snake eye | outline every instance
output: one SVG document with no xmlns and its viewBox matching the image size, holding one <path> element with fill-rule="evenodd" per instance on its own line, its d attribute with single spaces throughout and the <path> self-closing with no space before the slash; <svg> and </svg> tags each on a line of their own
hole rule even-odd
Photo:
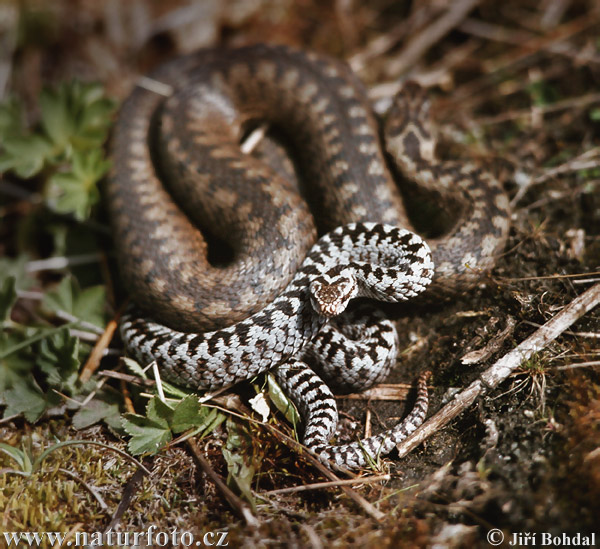
<svg viewBox="0 0 600 549">
<path fill-rule="evenodd" d="M 346 308 L 350 300 L 357 295 L 358 291 L 357 285 L 353 278 L 346 276 L 338 275 L 327 279 L 321 278 L 314 281 L 310 284 L 311 303 L 316 312 L 327 317 L 332 317 L 341 314 Z"/>
</svg>

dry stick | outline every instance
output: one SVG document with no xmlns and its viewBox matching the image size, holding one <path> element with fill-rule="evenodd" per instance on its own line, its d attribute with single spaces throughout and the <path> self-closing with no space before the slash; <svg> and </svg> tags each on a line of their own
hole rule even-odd
<svg viewBox="0 0 600 549">
<path fill-rule="evenodd" d="M 403 383 L 391 384 L 387 384 L 381 383 L 370 389 L 365 390 L 363 393 L 354 393 L 341 395 L 337 398 L 341 400 L 364 400 L 391 401 L 399 401 L 406 400 L 413 385 Z"/>
<path fill-rule="evenodd" d="M 600 303 L 600 284 L 596 284 L 574 300 L 558 314 L 511 351 L 482 373 L 479 379 L 455 396 L 454 400 L 449 403 L 426 422 L 415 432 L 397 446 L 400 457 L 403 457 L 469 407 L 478 397 L 491 389 L 495 388 L 535 353 L 539 352 L 566 330 L 577 320 L 595 307 Z"/>
<path fill-rule="evenodd" d="M 116 313 L 114 318 L 108 323 L 103 333 L 94 346 L 79 376 L 80 381 L 87 382 L 98 368 L 104 352 L 108 347 L 117 328 L 119 321 L 125 307 L 121 307 L 121 309 Z"/>
<path fill-rule="evenodd" d="M 252 513 L 249 507 L 243 500 L 233 493 L 211 466 L 202 454 L 193 438 L 186 441 L 196 460 L 209 479 L 223 495 L 232 508 L 237 512 L 239 516 L 243 518 L 250 527 L 256 528 L 261 524 Z"/>
<path fill-rule="evenodd" d="M 323 482 L 306 485 L 295 486 L 286 488 L 272 490 L 261 493 L 261 496 L 291 493 L 334 487 L 359 484 L 373 483 L 390 480 L 391 476 L 388 474 L 379 475 L 370 477 L 364 477 L 352 479 L 341 479 L 337 481 Z"/>
<path fill-rule="evenodd" d="M 397 75 L 404 72 L 420 59 L 421 56 L 432 46 L 463 21 L 470 11 L 478 4 L 480 0 L 463 0 L 452 2 L 447 12 L 427 27 L 408 43 L 396 59 L 389 63 L 388 68 L 388 74 Z"/>
</svg>

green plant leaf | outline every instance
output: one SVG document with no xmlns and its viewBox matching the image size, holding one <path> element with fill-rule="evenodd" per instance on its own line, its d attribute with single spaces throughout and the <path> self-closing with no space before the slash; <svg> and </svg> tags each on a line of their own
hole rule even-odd
<svg viewBox="0 0 600 549">
<path fill-rule="evenodd" d="M 27 273 L 26 268 L 29 258 L 27 254 L 22 254 L 13 259 L 5 257 L 0 257 L 0 271 L 5 278 L 12 277 L 15 279 L 15 289 L 22 290 L 27 290 L 32 286 L 34 279 Z"/>
<path fill-rule="evenodd" d="M 75 429 L 80 430 L 84 429 L 103 420 L 112 430 L 119 431 L 122 429 L 121 417 L 119 403 L 108 401 L 98 398 L 94 398 L 78 410 L 73 416 L 72 423 Z"/>
<path fill-rule="evenodd" d="M 7 455 L 17 463 L 20 468 L 24 471 L 27 466 L 29 460 L 26 459 L 26 455 L 24 451 L 4 443 L 0 443 L 0 451 L 6 455 Z"/>
<path fill-rule="evenodd" d="M 197 428 L 196 433 L 203 437 L 209 434 L 220 425 L 225 418 L 224 414 L 220 413 L 217 409 L 206 406 L 200 404 L 196 395 L 189 395 L 178 403 L 175 407 L 170 424 L 171 428 L 174 433 L 181 433 L 189 429 Z"/>
<path fill-rule="evenodd" d="M 13 306 L 17 299 L 16 286 L 16 278 L 13 276 L 8 276 L 4 281 L 0 290 L 0 322 L 6 321 L 9 317 Z"/>
<path fill-rule="evenodd" d="M 150 420 L 170 428 L 170 426 L 174 411 L 170 406 L 161 400 L 158 396 L 154 396 L 148 403 L 146 409 L 146 416 Z"/>
<path fill-rule="evenodd" d="M 4 417 L 23 414 L 26 420 L 34 424 L 41 416 L 48 405 L 48 401 L 46 397 L 39 388 L 30 380 L 19 380 L 19 382 L 14 383 L 12 387 L 4 392 L 4 398 L 6 403 L 6 407 L 4 413 Z"/>
<path fill-rule="evenodd" d="M 133 455 L 148 454 L 155 454 L 169 442 L 172 438 L 171 430 L 162 422 L 157 422 L 141 415 L 128 413 L 123 415 L 122 424 L 123 429 L 131 436 L 128 445 L 129 450 Z"/>
<path fill-rule="evenodd" d="M 0 103 L 0 143 L 3 143 L 10 136 L 20 136 L 24 133 L 22 106 L 20 102 L 17 98 L 12 98 Z"/>
<path fill-rule="evenodd" d="M 79 356 L 79 339 L 70 335 L 67 329 L 64 329 L 39 342 L 39 351 L 36 362 L 46 376 L 48 384 L 52 387 L 73 394 L 76 392 L 75 386 L 77 382 L 78 370 L 80 365 Z"/>
<path fill-rule="evenodd" d="M 70 137 L 74 133 L 75 127 L 75 114 L 73 111 L 75 107 L 72 97 L 71 86 L 64 84 L 55 89 L 45 88 L 41 93 L 39 98 L 41 113 L 41 124 L 46 134 L 55 145 L 57 150 L 62 154 L 69 146 Z"/>
<path fill-rule="evenodd" d="M 99 192 L 97 184 L 107 172 L 110 167 L 110 162 L 104 159 L 102 150 L 94 150 L 87 152 L 76 151 L 73 154 L 71 169 L 67 171 L 55 173 L 49 180 L 49 187 L 46 194 L 49 202 L 59 212 L 72 214 L 78 219 L 82 220 L 88 218 L 92 208 L 99 200 Z"/>
<path fill-rule="evenodd" d="M 0 403 L 5 402 L 5 391 L 10 388 L 16 383 L 28 378 L 34 362 L 28 357 L 23 357 L 21 353 L 16 352 L 14 353 L 9 352 L 24 341 L 23 334 L 11 333 L 5 331 L 0 333 Z M 8 417 L 5 413 L 4 417 Z"/>
<path fill-rule="evenodd" d="M 47 161 L 53 154 L 53 145 L 46 137 L 36 134 L 24 136 L 12 136 L 5 139 L 3 145 L 4 150 L 0 155 L 0 174 L 9 171 L 14 171 L 17 176 L 27 179 L 39 173 L 42 169 Z"/>
<path fill-rule="evenodd" d="M 174 409 L 170 423 L 171 428 L 174 433 L 180 433 L 188 429 L 201 425 L 205 417 L 204 413 L 201 414 L 201 406 L 197 397 L 193 395 L 190 395 L 176 404 Z"/>
<path fill-rule="evenodd" d="M 227 484 L 237 490 L 245 500 L 249 502 L 254 510 L 256 505 L 251 487 L 256 469 L 252 463 L 249 463 L 249 456 L 244 450 L 247 445 L 244 444 L 243 437 L 234 421 L 230 419 L 227 422 L 228 439 L 225 446 L 222 451 L 224 457 L 227 465 L 228 473 Z"/>
<path fill-rule="evenodd" d="M 300 417 L 292 401 L 287 396 L 276 382 L 274 377 L 270 373 L 267 377 L 268 389 L 269 398 L 277 408 L 293 426 L 296 431 L 296 426 L 300 424 Z"/>
<path fill-rule="evenodd" d="M 131 358 L 129 357 L 123 357 L 123 361 L 126 367 L 132 374 L 142 378 L 143 379 L 147 379 L 148 377 L 146 373 L 140 364 Z"/>
<path fill-rule="evenodd" d="M 45 306 L 54 311 L 62 311 L 66 312 L 80 320 L 86 321 L 99 327 L 104 327 L 104 314 L 105 290 L 103 286 L 94 286 L 81 290 L 75 278 L 68 276 L 63 278 L 57 287 L 45 294 L 43 302 Z"/>
<path fill-rule="evenodd" d="M 98 147 L 105 141 L 115 107 L 115 102 L 105 97 L 102 86 L 92 83 L 83 83 L 78 80 L 61 84 L 57 89 L 45 89 L 40 96 L 40 106 L 42 114 L 42 125 L 45 132 L 48 136 L 63 153 L 68 158 L 74 150 L 90 150 Z"/>
</svg>

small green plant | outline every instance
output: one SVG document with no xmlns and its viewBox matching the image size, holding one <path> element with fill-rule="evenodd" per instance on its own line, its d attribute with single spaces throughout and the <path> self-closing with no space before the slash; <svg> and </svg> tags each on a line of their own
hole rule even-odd
<svg viewBox="0 0 600 549">
<path fill-rule="evenodd" d="M 197 396 L 190 395 L 172 403 L 168 403 L 155 396 L 147 403 L 145 415 L 128 413 L 123 416 L 122 427 L 131 436 L 128 446 L 131 453 L 135 455 L 144 454 L 155 454 L 171 441 L 174 434 L 180 434 L 189 431 L 189 436 L 201 435 L 206 436 L 219 426 L 226 417 L 216 409 L 200 405 Z"/>
<path fill-rule="evenodd" d="M 22 105 L 16 100 L 10 100 L 0 105 L 0 173 L 11 172 L 24 179 L 40 176 L 43 181 L 43 194 L 47 205 L 58 212 L 71 214 L 81 220 L 88 217 L 92 207 L 99 199 L 97 183 L 107 172 L 110 166 L 102 148 L 107 136 L 115 106 L 113 101 L 105 97 L 101 85 L 74 81 L 60 84 L 56 89 L 44 89 L 39 98 L 40 124 L 32 129 L 25 126 Z"/>
<path fill-rule="evenodd" d="M 22 414 L 29 422 L 36 422 L 46 410 L 61 403 L 64 394 L 74 396 L 90 389 L 79 381 L 77 375 L 83 357 L 89 353 L 89 347 L 68 331 L 82 322 L 103 326 L 104 289 L 96 286 L 82 291 L 73 280 L 67 277 L 56 288 L 44 296 L 47 308 L 52 312 L 65 311 L 72 316 L 73 321 L 59 326 L 26 326 L 10 320 L 10 314 L 17 297 L 17 276 L 7 276 L 0 289 L 0 324 L 2 328 L 0 335 L 0 403 L 5 405 L 4 417 Z"/>
<path fill-rule="evenodd" d="M 543 80 L 538 80 L 530 83 L 527 87 L 529 93 L 533 104 L 538 107 L 543 107 L 557 101 L 559 97 L 559 95 L 555 87 Z"/>
<path fill-rule="evenodd" d="M 143 467 L 141 463 L 127 455 L 119 449 L 113 447 L 99 442 L 84 440 L 67 440 L 52 445 L 38 454 L 34 454 L 31 448 L 31 444 L 27 445 L 23 445 L 21 449 L 9 445 L 4 443 L 0 443 L 0 452 L 3 453 L 13 460 L 18 465 L 19 469 L 10 469 L 6 468 L 2 469 L 2 473 L 10 473 L 28 477 L 40 471 L 44 461 L 52 453 L 64 447 L 80 445 L 86 446 L 98 446 L 116 452 L 125 457 L 131 460 L 138 466 Z"/>
</svg>

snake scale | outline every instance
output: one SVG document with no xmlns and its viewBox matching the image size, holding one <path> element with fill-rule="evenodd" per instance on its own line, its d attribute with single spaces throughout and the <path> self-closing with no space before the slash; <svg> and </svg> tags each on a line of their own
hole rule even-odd
<svg viewBox="0 0 600 549">
<path fill-rule="evenodd" d="M 425 92 L 415 83 L 405 83 L 386 119 L 384 147 L 362 83 L 343 62 L 282 46 L 256 45 L 230 50 L 203 50 L 165 63 L 149 76 L 166 90 L 163 94 L 138 85 L 122 106 L 112 141 L 113 171 L 108 184 L 108 201 L 121 274 L 134 302 L 121 322 L 121 333 L 127 349 L 142 363 L 156 361 L 162 374 L 171 381 L 196 389 L 218 389 L 271 370 L 299 409 L 304 422 L 304 443 L 326 463 L 349 468 L 361 467 L 389 451 L 423 421 L 427 410 L 426 374 L 419 378 L 417 404 L 401 424 L 374 437 L 342 446 L 328 444 L 337 424 L 336 403 L 323 379 L 345 391 L 361 390 L 385 378 L 397 357 L 397 336 L 394 325 L 369 305 L 346 308 L 356 296 L 394 303 L 412 298 L 425 290 L 446 293 L 471 287 L 490 269 L 505 244 L 510 208 L 501 184 L 489 172 L 470 162 L 439 162 L 434 155 L 436 139 Z M 447 204 L 462 204 L 450 232 L 427 243 L 414 233 L 392 171 Z M 259 123 L 268 124 L 292 153 L 296 177 L 263 154 L 243 154 L 239 142 Z M 210 255 L 219 246 L 228 250 L 224 258 Z"/>
</svg>

